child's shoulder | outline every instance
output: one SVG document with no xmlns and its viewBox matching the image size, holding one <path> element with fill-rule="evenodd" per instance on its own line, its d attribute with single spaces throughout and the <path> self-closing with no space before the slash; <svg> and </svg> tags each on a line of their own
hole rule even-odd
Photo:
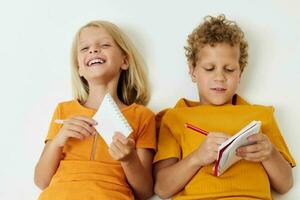
<svg viewBox="0 0 300 200">
<path fill-rule="evenodd" d="M 152 111 L 152 110 L 147 107 L 143 105 L 134 103 L 134 104 L 129 105 L 125 110 L 127 109 L 128 111 L 133 113 L 134 115 L 138 116 L 149 117 L 153 117 L 154 119 L 155 115 Z"/>
<path fill-rule="evenodd" d="M 79 104 L 78 100 L 74 99 L 70 100 L 64 101 L 58 103 L 59 108 L 60 107 L 64 107 L 75 106 Z"/>
<path fill-rule="evenodd" d="M 70 113 L 68 112 L 72 113 L 75 112 L 79 110 L 85 110 L 85 108 L 80 104 L 78 100 L 74 99 L 72 100 L 70 100 L 59 102 L 56 107 L 56 110 L 61 113 Z"/>
<path fill-rule="evenodd" d="M 156 114 L 156 121 L 159 125 L 164 117 L 164 119 L 166 119 L 171 117 L 171 118 L 176 116 L 179 115 L 185 114 L 185 110 L 186 111 L 190 110 L 190 108 L 195 107 L 200 105 L 199 102 L 188 100 L 184 98 L 180 98 L 177 102 L 174 107 L 170 108 L 166 108 L 162 110 Z"/>
</svg>

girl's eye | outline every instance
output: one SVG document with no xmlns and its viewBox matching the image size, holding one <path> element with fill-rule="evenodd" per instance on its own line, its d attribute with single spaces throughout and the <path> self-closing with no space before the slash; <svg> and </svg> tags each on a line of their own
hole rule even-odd
<svg viewBox="0 0 300 200">
<path fill-rule="evenodd" d="M 88 50 L 88 47 L 82 47 L 80 50 L 80 51 L 84 51 Z"/>
<path fill-rule="evenodd" d="M 112 46 L 110 44 L 106 43 L 105 43 L 101 45 L 102 47 L 106 48 Z"/>
</svg>

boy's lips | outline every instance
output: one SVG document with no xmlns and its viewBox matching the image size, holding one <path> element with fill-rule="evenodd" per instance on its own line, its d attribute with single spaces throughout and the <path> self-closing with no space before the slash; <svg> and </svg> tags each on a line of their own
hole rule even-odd
<svg viewBox="0 0 300 200">
<path fill-rule="evenodd" d="M 215 87 L 213 88 L 210 89 L 217 92 L 225 92 L 226 90 L 226 88 L 220 87 Z"/>
</svg>

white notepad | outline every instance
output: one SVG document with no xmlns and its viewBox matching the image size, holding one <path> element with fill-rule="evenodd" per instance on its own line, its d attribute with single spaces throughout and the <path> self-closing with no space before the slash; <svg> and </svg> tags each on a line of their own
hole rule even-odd
<svg viewBox="0 0 300 200">
<path fill-rule="evenodd" d="M 233 136 L 231 137 L 220 145 L 218 149 L 218 158 L 216 162 L 215 163 L 214 171 L 214 175 L 219 176 L 224 172 L 232 165 L 238 161 L 241 160 L 241 157 L 236 156 L 236 149 L 242 146 L 251 144 L 251 142 L 249 142 L 247 138 L 251 135 L 255 134 L 260 132 L 259 131 L 261 126 L 261 122 L 259 121 L 253 121 L 250 123 Z"/>
<path fill-rule="evenodd" d="M 97 121 L 99 123 L 94 127 L 104 140 L 108 146 L 112 143 L 112 138 L 115 132 L 119 132 L 123 134 L 126 138 L 132 131 L 132 129 L 128 122 L 121 112 L 117 105 L 109 93 L 107 93 L 104 98 L 99 108 L 96 113 L 93 117 L 93 119 Z"/>
</svg>

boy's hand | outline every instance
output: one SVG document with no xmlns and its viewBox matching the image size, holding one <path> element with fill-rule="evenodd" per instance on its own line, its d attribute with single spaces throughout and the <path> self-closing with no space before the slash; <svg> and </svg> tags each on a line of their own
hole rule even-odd
<svg viewBox="0 0 300 200">
<path fill-rule="evenodd" d="M 254 142 L 254 144 L 249 145 L 241 147 L 237 149 L 237 153 L 236 155 L 246 160 L 256 162 L 260 162 L 266 160 L 271 156 L 274 151 L 274 147 L 267 136 L 267 135 L 259 133 L 260 134 L 255 134 L 249 137 L 248 140 L 252 142 Z"/>
<path fill-rule="evenodd" d="M 93 126 L 97 124 L 96 121 L 88 117 L 84 116 L 74 116 L 74 117 L 67 119 L 63 120 L 63 124 L 58 133 L 52 141 L 60 147 L 63 147 L 69 138 L 74 138 L 82 140 L 88 137 L 92 136 L 96 134 L 96 130 Z"/>
<path fill-rule="evenodd" d="M 113 137 L 113 141 L 110 146 L 109 151 L 110 154 L 114 160 L 117 160 L 122 162 L 126 162 L 130 161 L 131 156 L 134 154 L 135 150 L 135 142 L 134 140 L 130 138 L 126 138 L 125 136 L 120 133 L 116 132 L 114 136 Z"/>
<path fill-rule="evenodd" d="M 202 166 L 208 165 L 214 162 L 217 158 L 218 150 L 218 146 L 220 145 L 230 137 L 224 133 L 210 132 L 207 136 L 203 143 L 202 143 L 196 151 L 196 152 L 198 163 L 201 167 Z"/>
</svg>

